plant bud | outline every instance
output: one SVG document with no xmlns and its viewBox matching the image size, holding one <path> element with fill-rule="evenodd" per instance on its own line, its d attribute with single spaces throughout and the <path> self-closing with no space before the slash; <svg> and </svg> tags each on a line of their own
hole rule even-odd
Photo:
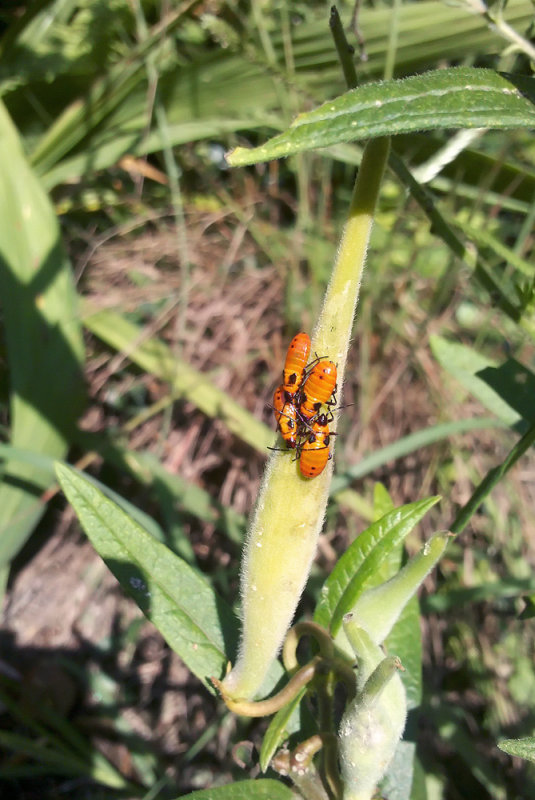
<svg viewBox="0 0 535 800">
<path fill-rule="evenodd" d="M 377 785 L 387 771 L 403 732 L 406 716 L 406 701 L 405 692 L 398 670 L 402 668 L 398 658 L 385 657 L 380 647 L 374 643 L 364 629 L 360 629 L 350 614 L 344 620 L 345 631 L 358 659 L 357 684 L 360 690 L 342 718 L 339 733 L 339 750 L 345 800 L 371 800 Z"/>
</svg>

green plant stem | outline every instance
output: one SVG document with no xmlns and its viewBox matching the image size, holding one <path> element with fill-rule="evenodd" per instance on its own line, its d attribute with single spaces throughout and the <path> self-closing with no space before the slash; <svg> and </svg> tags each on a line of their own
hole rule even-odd
<svg viewBox="0 0 535 800">
<path fill-rule="evenodd" d="M 337 8 L 333 5 L 330 12 L 329 25 L 337 53 L 344 75 L 348 89 L 355 88 L 358 84 L 357 74 L 353 59 L 353 49 L 349 44 L 345 35 Z"/>
<path fill-rule="evenodd" d="M 451 533 L 458 534 L 463 530 L 477 509 L 496 485 L 519 459 L 535 442 L 535 424 L 534 422 L 522 437 L 512 449 L 502 464 L 490 470 L 464 507 L 460 510 L 450 528 Z"/>
<path fill-rule="evenodd" d="M 525 53 L 529 59 L 533 62 L 535 61 L 535 47 L 527 39 L 523 37 L 510 25 L 503 18 L 500 8 L 498 6 L 498 11 L 495 15 L 489 9 L 486 3 L 482 3 L 480 13 L 500 35 L 520 51 Z M 473 3 L 469 5 L 473 8 Z"/>
<path fill-rule="evenodd" d="M 274 452 L 268 463 L 253 519 L 248 533 L 242 568 L 243 627 L 238 660 L 223 682 L 226 696 L 238 699 L 251 699 L 258 691 L 285 637 L 307 578 L 315 552 L 328 498 L 333 466 L 332 459 L 320 475 L 311 480 L 304 478 L 287 452 Z M 312 338 L 312 349 L 337 363 L 339 385 L 343 383 L 344 371 L 375 207 L 389 150 L 389 139 L 380 138 L 369 142 L 364 151 L 347 220 L 320 316 Z"/>
<path fill-rule="evenodd" d="M 308 635 L 313 637 L 318 645 L 321 655 L 325 658 L 332 658 L 334 653 L 334 646 L 333 641 L 329 633 L 321 626 L 316 623 L 309 621 L 305 621 L 297 624 L 290 629 L 284 643 L 282 654 L 282 658 L 285 669 L 290 673 L 298 667 L 297 652 L 297 648 L 301 638 Z"/>
<path fill-rule="evenodd" d="M 382 179 L 390 148 L 390 137 L 382 137 L 369 141 L 365 146 L 348 216 L 331 280 L 327 290 L 320 320 L 313 336 L 313 347 L 318 353 L 329 352 L 337 363 L 340 382 L 342 381 L 354 316 L 376 204 Z M 356 293 L 350 291 L 356 283 Z"/>
<path fill-rule="evenodd" d="M 319 666 L 323 671 L 325 662 L 320 656 L 316 656 L 298 671 L 290 680 L 282 690 L 275 695 L 265 700 L 255 702 L 244 699 L 236 699 L 228 695 L 223 682 L 212 677 L 212 682 L 219 691 L 228 708 L 235 713 L 243 716 L 256 717 L 271 715 L 287 704 L 296 696 L 303 686 L 310 682 L 315 677 Z"/>
</svg>

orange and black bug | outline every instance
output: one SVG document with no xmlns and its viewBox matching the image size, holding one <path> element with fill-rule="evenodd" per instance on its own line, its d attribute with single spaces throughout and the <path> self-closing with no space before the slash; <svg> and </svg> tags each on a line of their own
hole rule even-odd
<svg viewBox="0 0 535 800">
<path fill-rule="evenodd" d="M 286 392 L 288 397 L 292 397 L 296 394 L 300 387 L 304 377 L 311 346 L 311 340 L 307 333 L 301 332 L 296 335 L 292 340 L 289 346 L 286 357 L 283 373 L 283 378 L 282 389 Z"/>
<path fill-rule="evenodd" d="M 312 430 L 307 436 L 305 440 L 299 447 L 299 465 L 302 475 L 307 478 L 312 478 L 318 476 L 325 468 L 329 460 L 332 456 L 329 450 L 330 436 L 337 435 L 329 431 L 329 420 L 326 414 L 321 414 L 318 418 L 312 425 Z"/>
<path fill-rule="evenodd" d="M 297 409 L 291 398 L 288 398 L 282 385 L 276 389 L 273 399 L 273 407 L 274 413 L 277 423 L 277 428 L 280 432 L 287 446 L 293 449 L 296 447 L 298 430 Z"/>
<path fill-rule="evenodd" d="M 322 405 L 326 405 L 330 406 L 335 405 L 336 401 L 335 395 L 336 391 L 337 370 L 336 366 L 332 361 L 324 360 L 320 360 L 312 369 L 304 383 L 300 391 L 299 413 L 303 419 L 308 420 L 312 419 L 320 410 Z"/>
</svg>

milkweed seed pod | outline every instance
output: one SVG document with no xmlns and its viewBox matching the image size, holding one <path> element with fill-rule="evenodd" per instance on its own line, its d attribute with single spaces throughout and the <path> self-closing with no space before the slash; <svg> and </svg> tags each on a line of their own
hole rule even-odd
<svg viewBox="0 0 535 800">
<path fill-rule="evenodd" d="M 222 683 L 222 692 L 232 700 L 253 698 L 259 691 L 279 651 L 296 609 L 310 570 L 325 512 L 333 466 L 332 458 L 323 471 L 311 480 L 300 473 L 298 464 L 285 452 L 274 452 L 269 461 L 245 544 L 241 576 L 242 618 L 241 642 L 237 661 Z M 366 146 L 350 209 L 321 313 L 313 335 L 312 350 L 331 360 L 337 367 L 339 385 L 342 386 L 353 321 L 377 197 L 389 149 L 389 139 L 373 139 Z"/>
<path fill-rule="evenodd" d="M 339 753 L 345 800 L 371 800 L 377 785 L 386 773 L 404 729 L 407 709 L 405 691 L 399 675 L 400 663 L 396 657 L 385 657 L 380 647 L 374 643 L 365 631 L 357 626 L 350 614 L 345 621 L 346 634 L 358 659 L 357 685 L 359 689 L 357 695 L 348 707 L 341 721 L 339 732 Z"/>
</svg>

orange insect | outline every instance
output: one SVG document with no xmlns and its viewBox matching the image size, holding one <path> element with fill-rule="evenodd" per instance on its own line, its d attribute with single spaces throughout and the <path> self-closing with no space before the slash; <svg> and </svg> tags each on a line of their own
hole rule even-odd
<svg viewBox="0 0 535 800">
<path fill-rule="evenodd" d="M 302 475 L 307 478 L 313 478 L 319 475 L 325 468 L 332 455 L 329 451 L 330 436 L 336 435 L 329 432 L 329 421 L 326 414 L 321 414 L 318 418 L 312 425 L 312 429 L 303 443 L 299 447 L 299 464 Z"/>
<path fill-rule="evenodd" d="M 292 400 L 288 398 L 282 385 L 276 389 L 273 398 L 273 407 L 274 413 L 277 423 L 277 428 L 280 432 L 287 446 L 292 449 L 296 447 L 298 430 L 297 409 Z"/>
<path fill-rule="evenodd" d="M 322 405 L 332 406 L 337 402 L 335 397 L 336 391 L 337 369 L 335 364 L 331 361 L 325 360 L 320 360 L 312 369 L 304 383 L 300 391 L 299 415 L 306 420 L 312 419 L 320 410 Z"/>
<path fill-rule="evenodd" d="M 287 399 L 294 396 L 300 388 L 304 377 L 311 346 L 311 340 L 307 333 L 301 332 L 292 339 L 287 352 L 283 374 L 283 379 L 282 388 L 287 394 Z"/>
</svg>

